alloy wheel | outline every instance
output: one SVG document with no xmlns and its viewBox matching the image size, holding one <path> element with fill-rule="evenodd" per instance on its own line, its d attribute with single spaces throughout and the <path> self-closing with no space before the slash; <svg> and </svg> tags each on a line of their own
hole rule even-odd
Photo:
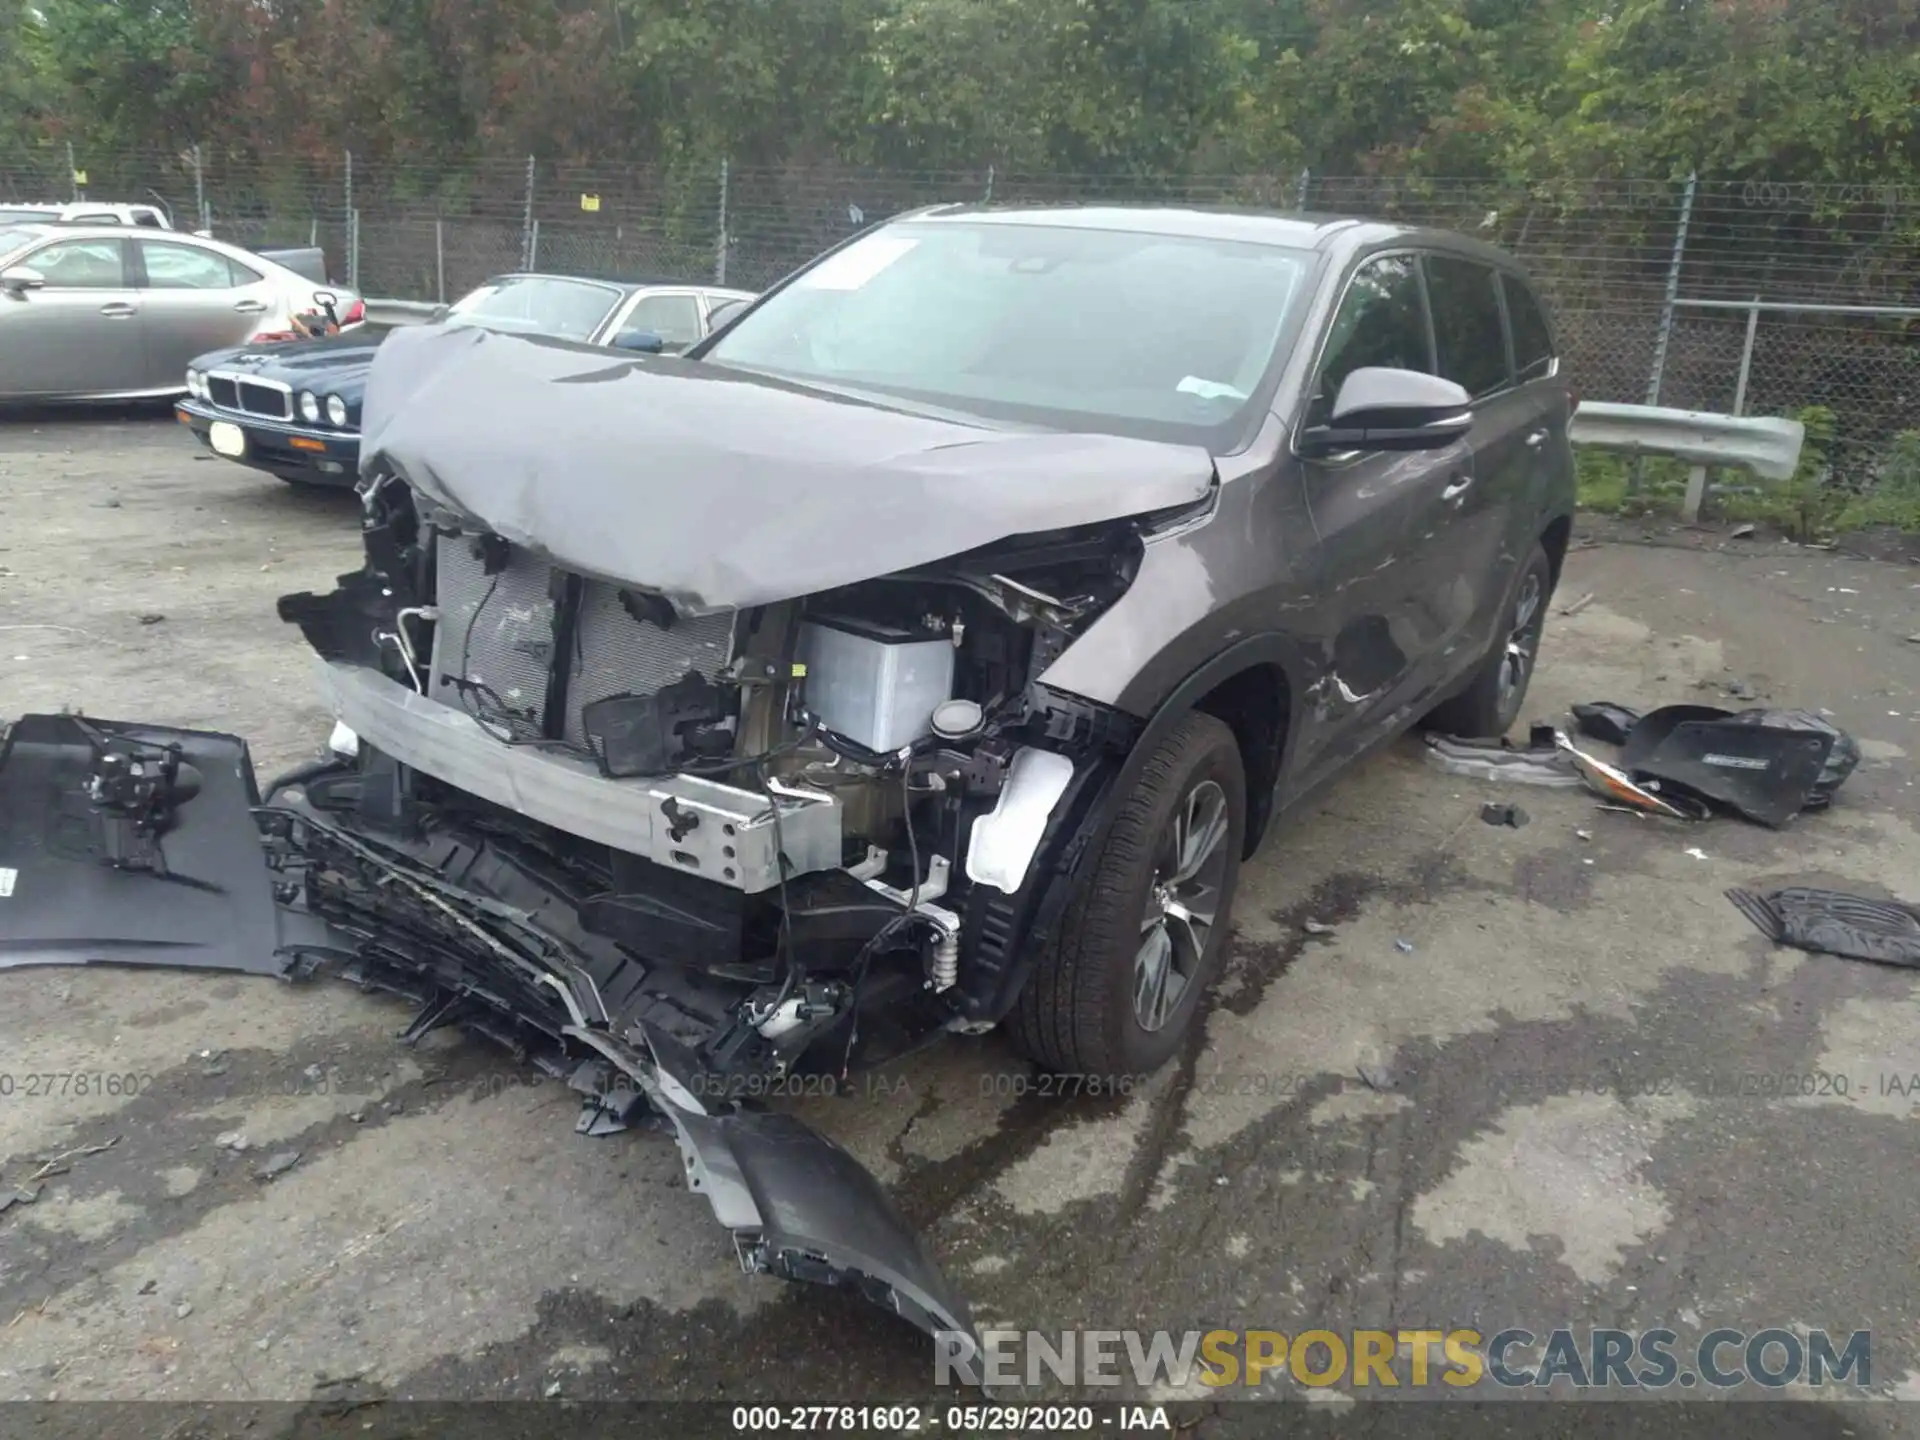
<svg viewBox="0 0 1920 1440">
<path fill-rule="evenodd" d="M 1204 779 L 1190 789 L 1175 808 L 1155 845 L 1155 866 L 1141 925 L 1142 940 L 1134 964 L 1134 1011 L 1141 1028 L 1152 1033 L 1163 1028 L 1198 975 L 1218 916 L 1230 856 L 1227 846 L 1231 825 L 1226 793 L 1218 782 Z"/>
<path fill-rule="evenodd" d="M 1499 701 L 1501 717 L 1510 723 L 1529 681 L 1536 658 L 1541 635 L 1545 599 L 1542 581 L 1537 571 L 1530 571 L 1525 577 L 1516 600 L 1499 675 Z"/>
</svg>

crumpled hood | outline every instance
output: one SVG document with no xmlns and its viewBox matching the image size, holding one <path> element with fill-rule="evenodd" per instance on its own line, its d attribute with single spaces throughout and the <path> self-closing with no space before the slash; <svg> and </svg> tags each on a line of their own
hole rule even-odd
<svg viewBox="0 0 1920 1440">
<path fill-rule="evenodd" d="M 379 348 L 369 377 L 362 419 L 362 472 L 398 474 L 425 497 L 574 572 L 660 592 L 685 609 L 739 608 L 797 597 L 907 569 L 1013 536 L 1113 520 L 1199 502 L 1214 482 L 1213 458 L 1202 449 L 1118 437 L 999 428 L 901 412 L 695 361 L 615 354 L 557 341 L 461 327 L 423 326 L 396 330 Z"/>
</svg>

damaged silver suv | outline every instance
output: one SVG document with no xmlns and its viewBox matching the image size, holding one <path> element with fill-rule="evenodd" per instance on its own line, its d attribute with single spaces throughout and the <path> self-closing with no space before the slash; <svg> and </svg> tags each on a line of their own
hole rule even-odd
<svg viewBox="0 0 1920 1440">
<path fill-rule="evenodd" d="M 435 327 L 397 331 L 377 353 L 363 415 L 364 569 L 280 606 L 316 650 L 340 752 L 256 794 L 243 747 L 230 738 L 58 716 L 20 720 L 0 761 L 0 960 L 161 962 L 280 973 L 326 965 L 419 1003 L 411 1035 L 457 1023 L 507 1044 L 588 1095 L 587 1130 L 662 1116 L 750 1268 L 852 1284 L 928 1329 L 967 1329 L 965 1309 L 867 1172 L 789 1116 L 744 1104 L 781 1076 L 846 1073 L 941 1034 L 1000 1026 L 1041 1066 L 1103 1078 L 1147 1073 L 1173 1054 L 1220 966 L 1240 867 L 1278 812 L 1361 753 L 1430 715 L 1456 733 L 1497 735 L 1519 716 L 1574 508 L 1568 393 L 1543 307 L 1508 256 L 1455 236 L 1379 224 L 1181 210 L 937 208 L 883 223 L 801 269 L 683 357 L 622 356 L 550 339 Z"/>
</svg>

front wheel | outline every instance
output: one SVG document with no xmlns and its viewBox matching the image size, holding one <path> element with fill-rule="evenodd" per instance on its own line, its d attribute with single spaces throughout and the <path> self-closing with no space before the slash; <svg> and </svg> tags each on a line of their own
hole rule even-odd
<svg viewBox="0 0 1920 1440">
<path fill-rule="evenodd" d="M 1045 954 L 1007 1021 L 1013 1041 L 1028 1057 L 1056 1072 L 1102 1077 L 1145 1075 L 1165 1063 L 1176 1051 L 1222 961 L 1246 828 L 1246 784 L 1243 762 L 1232 730 L 1215 717 L 1197 713 L 1186 716 L 1154 751 L 1117 814 L 1083 891 L 1071 904 L 1057 939 Z"/>
<path fill-rule="evenodd" d="M 1504 735 L 1519 718 L 1535 668 L 1553 584 L 1552 565 L 1543 545 L 1535 543 L 1508 602 L 1500 636 L 1464 691 L 1434 709 L 1425 722 L 1429 728 L 1465 738 L 1494 738 Z"/>
</svg>

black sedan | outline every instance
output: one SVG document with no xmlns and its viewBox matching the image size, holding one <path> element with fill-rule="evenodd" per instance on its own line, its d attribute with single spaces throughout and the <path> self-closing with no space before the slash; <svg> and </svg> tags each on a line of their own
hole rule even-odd
<svg viewBox="0 0 1920 1440">
<path fill-rule="evenodd" d="M 176 415 L 212 452 L 293 483 L 348 486 L 357 479 L 361 398 L 380 334 L 362 331 L 326 339 L 236 347 L 197 356 L 186 373 L 188 396 L 176 403 Z M 435 322 L 526 334 L 541 334 L 624 349 L 676 352 L 702 338 L 753 297 L 749 292 L 707 286 L 616 282 L 542 274 L 511 274 L 495 277 L 432 316 Z"/>
</svg>

